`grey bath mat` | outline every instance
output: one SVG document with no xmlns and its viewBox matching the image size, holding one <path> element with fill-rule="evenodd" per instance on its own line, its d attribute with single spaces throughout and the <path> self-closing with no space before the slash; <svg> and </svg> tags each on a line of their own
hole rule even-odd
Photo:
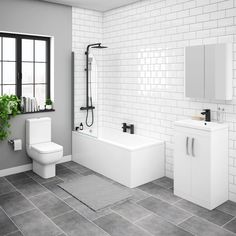
<svg viewBox="0 0 236 236">
<path fill-rule="evenodd" d="M 96 211 L 103 209 L 110 206 L 128 199 L 131 195 L 128 191 L 105 180 L 95 175 L 87 175 L 89 176 L 80 177 L 77 179 L 59 184 L 57 185 L 92 209 Z"/>
</svg>

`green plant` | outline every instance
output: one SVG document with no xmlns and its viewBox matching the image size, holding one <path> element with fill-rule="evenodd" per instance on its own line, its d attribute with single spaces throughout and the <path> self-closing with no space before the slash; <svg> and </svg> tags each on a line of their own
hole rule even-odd
<svg viewBox="0 0 236 236">
<path fill-rule="evenodd" d="M 52 105 L 53 104 L 52 100 L 48 98 L 48 100 L 47 98 L 45 104 L 48 105 Z"/>
<path fill-rule="evenodd" d="M 9 129 L 10 127 L 9 119 L 13 116 L 13 117 L 20 113 L 20 101 L 17 96 L 13 95 L 2 95 L 4 96 L 0 96 L 0 140 L 3 140 L 7 138 L 10 133 Z"/>
</svg>

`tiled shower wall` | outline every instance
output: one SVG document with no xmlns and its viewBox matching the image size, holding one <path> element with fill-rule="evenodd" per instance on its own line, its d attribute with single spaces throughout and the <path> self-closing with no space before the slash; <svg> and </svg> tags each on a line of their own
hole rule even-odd
<svg viewBox="0 0 236 236">
<path fill-rule="evenodd" d="M 173 178 L 173 121 L 189 118 L 200 113 L 203 108 L 210 108 L 213 112 L 213 120 L 216 116 L 217 107 L 224 107 L 226 111 L 225 118 L 230 127 L 229 140 L 229 199 L 236 201 L 236 39 L 236 0 L 145 0 L 131 5 L 103 13 L 99 27 L 94 23 L 94 31 L 102 30 L 102 42 L 108 46 L 101 56 L 101 63 L 102 71 L 99 76 L 99 119 L 100 125 L 121 129 L 121 122 L 135 123 L 135 133 L 166 141 L 166 175 Z M 184 47 L 191 45 L 211 44 L 214 43 L 233 43 L 233 59 L 234 77 L 233 82 L 234 96 L 233 101 L 227 102 L 190 99 L 184 97 Z M 78 10 L 74 10 L 73 24 L 80 22 L 83 31 L 78 30 L 73 38 L 75 42 L 90 40 L 87 33 L 92 37 L 94 36 L 82 26 L 85 21 L 82 14 L 80 19 L 75 19 Z M 84 87 L 76 83 L 78 93 L 75 97 L 79 104 L 81 96 Z M 80 67 L 85 61 L 80 61 L 77 66 Z M 88 20 L 92 22 L 94 18 L 90 16 Z M 91 12 L 95 15 L 99 13 Z"/>
</svg>

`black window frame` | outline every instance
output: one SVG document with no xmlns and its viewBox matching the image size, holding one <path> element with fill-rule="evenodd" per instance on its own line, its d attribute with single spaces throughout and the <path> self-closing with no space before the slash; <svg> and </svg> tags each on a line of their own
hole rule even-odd
<svg viewBox="0 0 236 236">
<path fill-rule="evenodd" d="M 15 59 L 16 65 L 16 84 L 15 82 L 16 88 L 16 94 L 20 99 L 22 96 L 22 45 L 22 40 L 25 39 L 38 40 L 45 41 L 46 43 L 46 82 L 42 84 L 46 84 L 46 94 L 45 101 L 51 98 L 51 46 L 51 39 L 50 37 L 38 36 L 34 35 L 16 34 L 12 33 L 0 32 L 0 37 L 2 37 L 15 38 L 16 42 L 16 61 Z M 34 75 L 34 80 L 32 84 L 35 89 L 35 72 Z M 3 80 L 3 70 L 1 70 L 1 80 Z M 0 47 L 3 49 L 3 41 L 2 39 Z M 3 68 L 3 60 L 1 61 L 0 59 L 0 62 Z M 1 58 L 3 58 L 3 50 L 2 51 L 1 49 L 2 56 L 1 54 Z M 34 65 L 35 68 L 35 61 L 33 61 Z M 0 81 L 0 85 L 2 81 Z M 3 90 L 3 85 L 2 88 Z"/>
</svg>

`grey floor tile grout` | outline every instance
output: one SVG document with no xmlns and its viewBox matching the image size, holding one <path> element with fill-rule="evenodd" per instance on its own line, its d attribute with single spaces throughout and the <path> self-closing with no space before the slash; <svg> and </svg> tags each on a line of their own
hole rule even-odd
<svg viewBox="0 0 236 236">
<path fill-rule="evenodd" d="M 188 217 L 183 220 L 177 224 L 175 224 L 179 227 L 181 226 L 179 225 L 185 222 L 195 216 L 193 215 L 192 215 Z"/>
<path fill-rule="evenodd" d="M 222 227 L 222 226 L 217 225 L 212 222 L 208 221 L 208 220 L 203 218 L 196 215 L 191 216 L 193 217 L 197 217 L 204 221 L 210 223 L 208 224 L 214 225 L 214 226 L 222 229 L 234 235 L 236 235 L 236 233 L 233 232 L 227 229 Z M 179 224 L 181 224 L 185 222 L 184 220 L 182 223 Z"/>
<path fill-rule="evenodd" d="M 38 212 L 40 212 L 50 221 L 51 221 L 54 226 L 60 230 L 58 231 L 62 231 L 61 232 L 60 234 L 57 235 L 60 235 L 62 233 L 65 233 L 62 229 L 57 226 L 51 219 L 38 208 L 33 202 L 20 191 L 11 183 L 9 182 L 15 189 L 19 192 L 28 200 L 29 200 L 36 209 L 40 211 Z M 42 184 L 41 186 L 46 189 Z M 31 211 L 33 210 L 35 209 L 31 209 Z M 12 220 L 12 219 L 8 216 L 11 220 Z M 19 216 L 21 214 L 20 212 Z M 38 183 L 37 180 L 36 182 Z M 17 228 L 19 229 L 18 226 Z"/>
<path fill-rule="evenodd" d="M 184 199 L 180 199 L 175 202 L 170 204 L 172 205 L 176 206 L 174 205 L 181 201 Z M 175 196 L 176 196 L 176 195 L 175 194 Z"/>
<path fill-rule="evenodd" d="M 136 224 L 136 223 L 154 214 L 152 213 L 151 213 L 147 215 L 143 217 L 141 217 L 141 218 L 134 221 L 133 220 L 133 224 L 137 225 Z"/>
<path fill-rule="evenodd" d="M 34 209 L 30 209 L 25 211 L 19 212 L 21 213 L 11 215 L 11 217 L 14 217 L 19 215 L 22 214 L 29 212 L 37 208 L 32 208 Z M 27 198 L 27 200 L 28 200 L 28 199 Z"/>
<path fill-rule="evenodd" d="M 205 221 L 206 222 L 207 222 L 217 227 L 221 228 L 231 233 L 236 235 L 235 233 L 224 228 L 223 227 L 223 225 L 221 226 L 214 223 L 208 220 L 197 215 L 182 208 L 178 206 L 174 205 L 176 207 L 186 212 L 191 214 L 193 216 L 188 217 L 189 219 L 194 216 L 199 218 Z M 188 220 L 187 218 L 186 220 L 185 220 L 182 222 L 177 224 L 177 226 L 178 226 L 182 223 Z M 229 220 L 226 224 L 230 222 L 230 221 L 233 219 Z M 189 231 L 188 231 L 188 232 L 192 233 Z M 229 213 L 228 215 L 230 215 Z"/>
<path fill-rule="evenodd" d="M 11 191 L 0 194 L 0 197 L 4 195 L 8 194 L 15 191 L 14 189 Z"/>
<path fill-rule="evenodd" d="M 2 197 L 2 196 L 16 191 L 15 190 L 14 188 L 12 191 L 3 193 L 4 194 L 0 194 L 0 197 Z"/>
<path fill-rule="evenodd" d="M 112 211 L 108 212 L 106 214 L 96 217 L 91 221 L 94 221 L 100 219 L 102 217 L 108 216 L 108 215 L 112 213 Z M 109 209 L 111 210 L 112 209 L 108 208 Z M 86 216 L 85 218 L 87 219 Z"/>
<path fill-rule="evenodd" d="M 66 202 L 65 203 L 64 199 L 61 198 L 51 191 L 49 189 L 50 193 L 51 193 L 56 197 L 58 198 L 68 206 L 74 210 L 72 211 L 76 211 L 77 213 L 81 215 L 80 213 Z M 91 223 L 100 229 L 108 235 L 109 235 L 108 233 L 94 223 L 94 222 L 90 220 L 86 217 L 82 215 L 84 218 L 85 218 Z M 45 217 L 49 218 L 53 223 L 53 224 L 57 226 L 57 228 L 59 228 L 66 236 L 67 234 L 58 226 L 47 216 Z M 41 183 L 37 182 L 37 180 L 35 180 L 37 183 L 45 188 Z M 63 214 L 69 213 L 67 212 Z M 54 218 L 56 218 L 55 216 Z"/>
<path fill-rule="evenodd" d="M 191 214 L 192 214 L 192 213 L 175 205 L 173 204 L 175 203 L 169 203 L 169 202 L 162 199 L 155 195 L 152 195 L 148 194 L 151 195 L 146 198 L 138 201 L 135 203 L 138 203 L 150 197 L 152 197 L 164 202 L 179 209 Z"/>
<path fill-rule="evenodd" d="M 184 222 L 189 218 L 190 218 L 194 216 L 198 217 L 216 226 L 224 229 L 224 230 L 226 229 L 222 227 L 224 226 L 220 226 L 209 221 L 208 220 L 198 216 L 189 211 L 186 210 L 180 207 L 175 205 L 178 202 L 184 199 L 181 199 L 173 203 L 170 203 L 160 198 L 158 198 L 158 196 L 150 194 L 140 189 L 139 190 L 149 195 L 145 198 L 136 202 L 136 205 L 139 201 L 140 202 L 150 197 L 152 197 L 157 198 L 157 199 L 167 203 L 170 205 L 172 205 L 181 210 L 190 214 L 192 216 L 185 218 L 187 219 L 183 220 L 184 221 L 180 223 L 183 223 Z M 152 214 L 156 215 L 157 215 L 157 216 L 162 218 L 168 222 L 175 225 L 179 227 L 179 224 L 174 224 L 174 223 L 169 221 L 166 219 L 165 219 L 161 216 L 155 213 Z M 234 232 L 227 230 L 229 232 L 234 234 Z M 192 232 L 185 230 L 186 231 L 191 233 L 192 235 Z M 225 212 L 223 212 L 229 215 L 231 215 Z M 232 219 L 228 222 L 226 223 L 229 223 Z M 159 184 L 158 186 L 160 186 Z"/>
<path fill-rule="evenodd" d="M 199 218 L 213 225 L 223 229 L 224 230 L 233 234 L 235 233 L 223 227 L 230 222 L 236 218 L 236 217 L 234 217 L 223 225 L 221 226 L 218 225 L 194 214 L 176 205 L 176 204 L 183 199 L 180 199 L 173 203 L 170 203 L 162 199 L 155 195 L 150 194 L 138 188 L 137 189 L 137 190 L 146 194 L 147 196 L 144 198 L 140 200 L 134 201 L 131 200 L 133 204 L 137 205 L 141 207 L 138 203 L 150 197 L 153 197 L 157 199 L 167 203 L 192 215 L 188 217 L 184 220 L 177 224 L 173 224 L 175 223 L 169 221 L 161 216 L 145 208 L 146 210 L 150 212 L 150 214 L 139 219 L 133 222 L 132 222 L 128 219 L 109 207 L 107 208 L 111 210 L 111 211 L 106 214 L 99 216 L 92 220 L 88 219 L 87 217 L 80 213 L 73 207 L 68 204 L 65 200 L 70 198 L 74 196 L 69 196 L 64 199 L 60 197 L 53 192 L 49 189 L 48 189 L 42 184 L 49 183 L 55 180 L 46 181 L 41 183 L 25 172 L 25 173 L 28 177 L 29 178 L 33 180 L 41 186 L 46 190 L 45 192 L 35 195 L 36 196 L 27 197 L 13 185 L 13 183 L 18 181 L 15 181 L 12 183 L 9 181 L 4 177 L 3 177 L 13 188 L 13 190 L 3 194 L 7 194 L 14 191 L 14 190 L 20 193 L 27 199 L 31 202 L 31 197 L 34 197 L 43 194 L 47 192 L 52 194 L 57 198 L 59 199 L 71 208 L 72 210 L 59 215 L 52 218 L 50 218 L 46 215 L 32 202 L 32 205 L 37 209 L 45 216 L 62 232 L 57 235 L 59 235 L 63 232 L 66 236 L 67 234 L 51 220 L 55 218 L 61 216 L 70 212 L 75 211 L 104 232 L 108 235 L 110 235 L 104 230 L 93 222 L 94 221 L 100 218 L 108 215 L 112 212 L 113 212 L 129 222 L 134 225 L 148 233 L 150 235 L 154 235 L 152 234 L 136 224 L 136 222 L 137 222 L 150 216 L 151 215 L 155 215 L 172 224 L 192 234 L 194 233 L 182 228 L 180 225 L 181 224 L 189 219 L 194 216 Z M 80 175 L 84 175 L 73 171 L 73 168 L 64 165 L 62 166 L 72 171 L 76 174 Z M 14 224 L 20 232 L 24 235 L 23 233 L 17 226 L 10 217 L 6 214 L 9 218 Z M 167 188 L 162 186 L 155 183 L 154 184 L 159 186 L 165 189 L 170 189 L 173 187 Z M 60 181 L 66 181 L 58 176 L 57 177 Z M 229 215 L 232 215 L 224 211 L 220 210 L 218 210 Z M 31 210 L 27 210 L 26 212 L 33 210 L 32 208 Z M 2 193 L 0 196 L 3 195 Z M 0 207 L 2 210 L 1 206 Z M 4 210 L 3 211 L 6 213 Z"/>
<path fill-rule="evenodd" d="M 183 199 L 180 199 L 175 202 L 171 203 L 162 198 L 158 197 L 158 196 L 153 194 L 149 194 L 149 193 L 138 188 L 139 190 L 149 195 L 149 196 L 145 198 L 138 201 L 137 202 L 141 201 L 148 198 L 149 197 L 153 197 L 158 199 L 169 204 L 169 205 L 173 205 L 179 201 Z"/>
<path fill-rule="evenodd" d="M 140 226 L 135 224 L 127 218 L 115 211 L 111 209 L 112 212 L 118 215 L 129 222 L 133 225 L 134 225 L 140 229 L 146 232 L 147 233 L 149 233 L 147 234 L 153 236 L 153 234 L 152 234 L 145 229 Z"/>
<path fill-rule="evenodd" d="M 162 216 L 157 214 L 158 213 L 152 212 L 149 210 L 145 208 L 147 210 L 151 212 L 152 214 L 161 218 L 167 222 L 171 224 L 176 226 L 177 227 L 178 227 L 182 229 L 179 225 L 180 224 L 184 222 L 194 216 L 193 214 L 189 212 L 184 210 L 185 212 L 190 213 L 190 216 L 186 217 L 182 222 L 181 220 L 181 223 L 176 224 L 171 221 L 170 221 Z M 193 233 L 185 229 L 184 228 L 185 231 L 190 233 L 193 234 Z M 160 200 L 162 199 L 157 199 Z M 181 207 L 180 209 L 182 210 Z"/>
<path fill-rule="evenodd" d="M 66 200 L 72 198 L 73 198 L 72 194 L 71 196 L 69 196 L 63 199 Z M 61 198 L 60 197 L 60 199 L 61 199 Z"/>
<path fill-rule="evenodd" d="M 8 236 L 19 231 L 18 228 L 17 230 L 6 234 L 3 236 Z"/>
<path fill-rule="evenodd" d="M 33 179 L 27 175 L 27 178 L 19 179 L 13 181 L 9 181 L 6 177 L 8 176 L 6 176 L 3 178 L 9 183 L 13 185 L 13 183 L 16 183 L 24 180 Z M 20 173 L 24 173 L 26 172 L 22 172 Z M 13 175 L 14 175 L 14 174 L 13 173 Z"/>
<path fill-rule="evenodd" d="M 148 196 L 140 200 L 134 201 L 136 204 L 139 202 L 144 200 L 150 197 L 151 197 L 153 196 L 148 194 Z M 144 191 L 144 193 L 145 193 L 145 192 Z"/>
<path fill-rule="evenodd" d="M 52 217 L 51 219 L 55 219 L 56 218 L 64 215 L 72 212 L 76 210 L 71 207 L 71 210 L 69 210 L 65 212 Z"/>
<path fill-rule="evenodd" d="M 53 180 L 46 180 L 43 182 L 40 183 L 42 184 L 44 184 L 49 183 L 53 181 L 55 181 L 55 179 L 51 179 Z M 37 178 L 34 178 L 27 173 L 26 174 L 27 176 L 32 179 L 38 183 L 39 183 L 36 179 Z M 62 180 L 62 179 L 57 176 L 58 179 Z"/>
<path fill-rule="evenodd" d="M 159 184 L 152 181 L 152 183 L 161 187 L 167 190 L 170 190 L 172 188 L 174 187 L 168 187 L 170 188 L 164 187 L 164 186 Z"/>
<path fill-rule="evenodd" d="M 39 193 L 35 195 L 33 195 L 27 198 L 30 199 L 36 197 L 37 197 L 46 193 L 50 193 L 50 192 L 47 188 L 47 191 Z M 38 182 L 37 181 L 37 183 L 38 183 Z"/>
<path fill-rule="evenodd" d="M 234 217 L 236 217 L 236 216 L 228 212 L 221 209 L 218 209 L 218 207 L 216 208 L 214 208 L 221 212 L 225 213 Z M 229 199 L 228 201 L 230 201 Z M 223 202 L 223 204 L 224 204 L 224 203 Z"/>
<path fill-rule="evenodd" d="M 166 221 L 177 226 L 178 227 L 183 228 L 178 224 L 180 224 L 186 221 L 194 216 L 202 219 L 205 221 L 210 223 L 218 227 L 222 228 L 227 231 L 234 234 L 235 233 L 224 228 L 223 227 L 213 223 L 213 222 L 208 221 L 208 220 L 198 216 L 186 210 L 181 208 L 181 207 L 174 205 L 178 202 L 173 203 L 175 204 L 170 204 L 170 203 L 161 199 L 154 195 L 152 195 L 148 194 L 152 197 L 157 198 L 157 199 L 165 202 L 176 207 L 177 208 L 184 211 L 185 212 L 189 213 L 192 216 L 187 217 L 186 219 L 181 222 L 177 224 L 173 223 L 174 222 L 169 221 L 156 213 L 153 212 L 154 215 L 158 215 L 157 216 L 162 218 Z M 192 234 L 193 234 L 193 233 L 185 229 L 184 230 L 186 231 Z M 137 201 L 137 203 L 143 201 L 141 200 L 139 201 Z M 184 199 L 179 199 L 181 200 L 177 200 L 180 201 Z M 143 192 L 147 193 L 144 191 L 143 191 Z M 232 220 L 231 218 L 230 222 Z M 228 221 L 227 223 L 229 223 Z"/>
<path fill-rule="evenodd" d="M 57 179 L 47 180 L 46 181 L 39 183 L 41 182 L 37 181 L 36 177 L 35 179 L 31 176 L 25 172 L 22 173 L 24 173 L 31 179 L 32 179 L 38 183 L 42 185 L 45 184 L 55 181 Z M 63 179 L 56 175 L 56 177 L 59 179 L 57 180 L 65 181 Z M 69 169 L 70 168 L 65 167 L 64 170 L 65 168 Z M 78 174 L 76 172 L 73 173 Z"/>
<path fill-rule="evenodd" d="M 11 222 L 15 225 L 18 230 L 16 231 L 20 231 L 22 234 L 24 236 L 23 232 L 22 232 L 11 218 L 3 208 L 1 206 L 1 208 L 3 211 L 7 216 Z M 10 234 L 9 232 L 8 235 Z M 16 232 L 15 230 L 14 232 Z M 11 233 L 13 233 L 12 231 Z"/>
<path fill-rule="evenodd" d="M 193 236 L 193 233 L 189 231 L 188 230 L 183 228 L 179 225 L 174 224 L 173 222 L 169 221 L 168 220 L 163 218 L 164 217 L 157 215 L 159 214 L 152 213 L 151 215 L 153 215 L 159 217 L 165 221 L 171 224 L 172 225 L 173 225 L 181 229 L 182 229 L 187 232 L 192 234 Z M 143 217 L 143 218 L 136 221 L 134 223 L 136 226 L 136 222 L 137 223 L 142 220 L 146 218 L 147 217 Z M 184 220 L 180 224 L 193 217 L 194 216 L 189 216 L 191 217 L 188 217 Z M 149 217 L 150 215 L 146 216 Z"/>
<path fill-rule="evenodd" d="M 232 219 L 227 222 L 223 225 L 221 226 L 222 228 L 226 225 L 232 221 L 236 219 L 236 217 L 233 217 Z"/>
<path fill-rule="evenodd" d="M 49 192 L 53 194 L 54 196 L 58 198 L 66 204 L 75 211 L 77 212 L 77 210 L 73 208 L 73 207 L 69 205 L 64 201 L 66 199 L 63 199 L 58 196 L 51 191 L 49 190 L 44 186 L 43 187 L 43 183 L 41 183 L 35 179 L 31 176 L 26 173 L 27 176 L 31 179 L 32 179 L 44 188 Z M 123 218 L 127 220 L 132 224 L 135 225 L 140 228 L 140 227 L 135 224 L 118 213 L 114 211 L 110 208 L 111 211 L 119 215 Z M 6 179 L 6 181 L 10 183 L 17 191 L 21 193 L 24 197 L 32 202 L 30 199 L 31 197 L 29 198 L 25 196 L 10 182 Z M 138 190 L 148 195 L 146 198 L 142 199 L 143 200 L 147 198 L 152 196 L 155 197 L 155 196 L 148 193 L 140 189 Z M 52 221 L 54 225 L 55 223 L 47 216 L 34 204 L 33 204 L 37 210 L 38 209 L 41 212 L 51 221 Z M 85 218 L 92 223 L 96 225 L 96 227 L 101 228 L 94 223 L 94 222 L 90 220 L 86 217 L 82 215 Z M 73 169 L 67 166 L 62 165 L 64 166 L 64 167 L 73 171 Z M 34 196 L 37 196 L 41 194 L 46 193 L 45 192 L 41 193 Z M 104 215 L 96 218 L 97 219 L 98 219 L 104 216 L 106 216 Z M 140 202 L 138 201 L 133 203 L 139 206 L 139 205 L 135 203 Z M 65 181 L 64 180 L 57 176 L 57 177 L 63 181 Z M 150 213 L 150 215 L 153 214 L 152 212 L 148 210 Z M 71 211 L 68 211 L 68 212 L 61 214 L 63 215 Z M 141 227 L 141 229 L 145 231 L 146 232 L 146 230 Z M 107 235 L 108 233 L 102 229 Z M 147 233 L 150 235 L 153 235 L 148 232 Z M 48 181 L 49 184 L 52 181 Z M 52 218 L 55 218 L 59 216 L 56 216 Z M 62 229 L 58 228 L 61 230 L 65 233 Z M 75 174 L 79 174 L 77 173 L 75 172 Z M 108 214 L 110 213 L 106 214 L 106 215 L 110 215 Z M 71 197 L 66 198 L 67 199 Z M 33 195 L 32 197 L 34 197 Z M 161 198 L 160 200 L 162 200 Z M 160 215 L 159 217 L 161 217 Z"/>
<path fill-rule="evenodd" d="M 212 224 L 218 227 L 222 228 L 231 221 L 235 218 L 236 218 L 236 217 L 234 217 L 228 221 L 224 224 L 222 225 L 218 225 L 204 218 L 197 215 L 182 208 L 178 206 L 174 205 L 176 207 L 188 213 L 192 214 L 192 216 L 188 218 L 194 217 L 193 216 L 203 219 L 203 220 Z M 222 212 L 227 214 L 229 214 L 227 215 L 234 216 L 225 212 Z M 228 231 L 236 235 L 234 232 L 227 230 Z M 185 219 L 184 221 L 178 224 L 178 225 L 186 221 Z"/>
</svg>

